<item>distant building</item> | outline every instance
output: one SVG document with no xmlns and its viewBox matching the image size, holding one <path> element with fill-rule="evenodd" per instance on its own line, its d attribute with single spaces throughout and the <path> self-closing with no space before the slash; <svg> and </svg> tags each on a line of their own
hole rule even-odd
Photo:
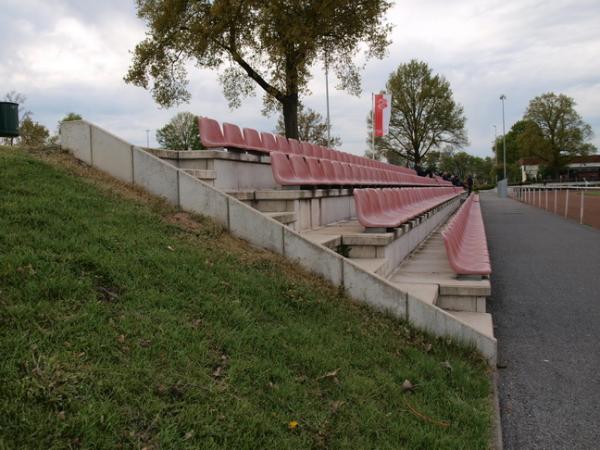
<svg viewBox="0 0 600 450">
<path fill-rule="evenodd" d="M 576 156 L 561 172 L 559 181 L 567 182 L 568 181 L 600 181 L 600 155 L 591 155 L 587 156 Z M 521 172 L 521 177 L 523 182 L 530 180 L 537 180 L 540 175 L 540 166 L 543 162 L 537 158 L 523 158 L 518 161 Z"/>
</svg>

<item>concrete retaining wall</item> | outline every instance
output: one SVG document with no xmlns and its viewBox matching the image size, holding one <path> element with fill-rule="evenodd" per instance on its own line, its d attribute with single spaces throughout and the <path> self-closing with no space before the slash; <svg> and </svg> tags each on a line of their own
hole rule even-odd
<svg viewBox="0 0 600 450">
<path fill-rule="evenodd" d="M 418 327 L 440 336 L 448 336 L 463 342 L 474 344 L 493 365 L 496 358 L 496 339 L 480 333 L 436 306 L 428 304 L 401 291 L 381 277 L 365 271 L 352 262 L 325 247 L 314 244 L 288 228 L 238 200 L 193 177 L 179 171 L 176 167 L 153 156 L 140 148 L 135 148 L 101 129 L 85 121 L 74 121 L 61 125 L 61 140 L 63 147 L 71 151 L 75 156 L 116 177 L 136 184 L 184 209 L 211 217 L 220 223 L 232 233 L 254 245 L 274 251 L 296 262 L 303 267 L 346 289 L 349 295 L 354 299 L 412 322 Z M 84 137 L 87 129 L 91 136 L 89 141 Z"/>
</svg>

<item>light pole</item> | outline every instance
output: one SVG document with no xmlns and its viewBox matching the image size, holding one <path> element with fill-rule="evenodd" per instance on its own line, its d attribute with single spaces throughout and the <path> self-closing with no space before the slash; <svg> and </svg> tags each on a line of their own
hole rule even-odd
<svg viewBox="0 0 600 450">
<path fill-rule="evenodd" d="M 146 131 L 147 144 L 147 148 L 149 148 L 149 134 L 151 130 L 148 129 L 144 131 Z"/>
<path fill-rule="evenodd" d="M 493 125 L 494 131 L 494 143 L 493 147 L 495 155 L 496 163 L 496 168 L 495 172 L 496 176 L 496 183 L 498 180 L 498 174 L 497 170 L 498 162 L 498 154 L 496 146 L 497 140 L 497 126 L 495 125 Z"/>
<path fill-rule="evenodd" d="M 507 178 L 506 169 L 506 138 L 505 140 L 506 135 L 505 126 L 505 113 L 504 102 L 506 99 L 506 97 L 503 93 L 500 97 L 500 98 L 502 105 L 502 109 L 503 131 L 503 169 L 504 179 L 508 182 Z"/>
<path fill-rule="evenodd" d="M 325 70 L 326 92 L 326 101 L 327 115 L 326 119 L 327 125 L 327 146 L 329 147 L 331 144 L 330 131 L 331 127 L 330 120 L 330 114 L 329 95 L 328 72 L 328 55 L 325 51 Z"/>
</svg>

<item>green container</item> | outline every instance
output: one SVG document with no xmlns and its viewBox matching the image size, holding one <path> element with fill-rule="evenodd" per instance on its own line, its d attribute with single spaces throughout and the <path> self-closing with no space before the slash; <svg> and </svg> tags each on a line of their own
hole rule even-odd
<svg viewBox="0 0 600 450">
<path fill-rule="evenodd" d="M 18 137 L 19 133 L 18 129 L 19 127 L 18 104 L 10 102 L 0 102 L 0 137 Z"/>
</svg>

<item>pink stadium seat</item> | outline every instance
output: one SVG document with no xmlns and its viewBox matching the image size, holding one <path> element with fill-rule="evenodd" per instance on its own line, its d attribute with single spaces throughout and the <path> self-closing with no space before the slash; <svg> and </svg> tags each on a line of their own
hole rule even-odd
<svg viewBox="0 0 600 450">
<path fill-rule="evenodd" d="M 313 179 L 319 184 L 331 184 L 331 181 L 325 174 L 324 168 L 319 158 L 312 158 L 308 157 L 310 158 L 306 158 L 310 175 L 312 179 Z"/>
<path fill-rule="evenodd" d="M 243 128 L 243 135 L 246 146 L 254 150 L 263 152 L 267 151 L 264 146 L 260 136 L 257 130 L 248 128 Z"/>
<path fill-rule="evenodd" d="M 223 134 L 226 144 L 227 148 L 233 148 L 245 150 L 249 149 L 245 142 L 244 138 L 240 129 L 238 126 L 230 123 L 223 123 Z"/>
<path fill-rule="evenodd" d="M 285 153 L 290 153 L 290 150 L 289 143 L 286 137 L 279 135 L 275 135 L 274 137 L 277 145 L 278 151 Z"/>
<path fill-rule="evenodd" d="M 280 152 L 272 152 L 270 156 L 273 175 L 278 184 L 286 186 L 287 185 L 297 185 L 301 184 L 301 180 L 296 175 L 287 154 Z"/>
<path fill-rule="evenodd" d="M 216 120 L 205 117 L 201 117 L 198 119 L 199 125 L 198 123 L 199 128 L 200 136 L 202 143 L 206 148 L 225 147 L 226 145 L 225 140 L 219 124 Z"/>
<path fill-rule="evenodd" d="M 323 159 L 321 161 L 321 165 L 323 169 L 324 174 L 327 180 L 329 180 L 329 184 L 336 184 L 335 179 L 336 181 L 334 166 L 333 168 L 333 163 L 331 160 Z"/>
<path fill-rule="evenodd" d="M 358 220 L 364 227 L 389 228 L 394 228 L 421 215 L 430 210 L 460 195 L 451 188 L 415 188 L 387 189 L 354 189 L 354 196 Z"/>
<path fill-rule="evenodd" d="M 301 142 L 300 143 L 301 153 L 305 156 L 309 157 L 313 157 L 317 155 L 315 155 L 314 145 L 310 143 L 303 141 Z"/>
<path fill-rule="evenodd" d="M 300 180 L 301 184 L 316 184 L 318 180 L 312 179 L 306 158 L 302 155 L 298 154 L 290 154 L 289 157 L 294 173 L 297 179 Z"/>
<path fill-rule="evenodd" d="M 338 184 L 343 185 L 348 184 L 348 180 L 346 179 L 344 170 L 342 165 L 343 164 L 338 161 L 332 161 L 335 183 L 333 184 Z"/>
<path fill-rule="evenodd" d="M 314 145 L 314 157 L 321 158 L 323 158 L 324 152 L 323 154 L 324 147 L 320 145 Z"/>
<path fill-rule="evenodd" d="M 279 151 L 279 149 L 276 141 L 274 136 L 270 133 L 265 132 L 261 132 L 261 135 L 260 133 L 262 143 L 265 150 L 269 152 L 275 151 Z"/>
<path fill-rule="evenodd" d="M 448 223 L 442 232 L 450 266 L 457 275 L 479 275 L 483 276 L 492 274 L 484 226 L 479 203 L 475 194 L 471 194 L 455 215 Z"/>
<path fill-rule="evenodd" d="M 299 141 L 295 139 L 289 138 L 288 141 L 289 145 L 290 153 L 297 154 L 301 155 L 303 152 Z"/>
</svg>

